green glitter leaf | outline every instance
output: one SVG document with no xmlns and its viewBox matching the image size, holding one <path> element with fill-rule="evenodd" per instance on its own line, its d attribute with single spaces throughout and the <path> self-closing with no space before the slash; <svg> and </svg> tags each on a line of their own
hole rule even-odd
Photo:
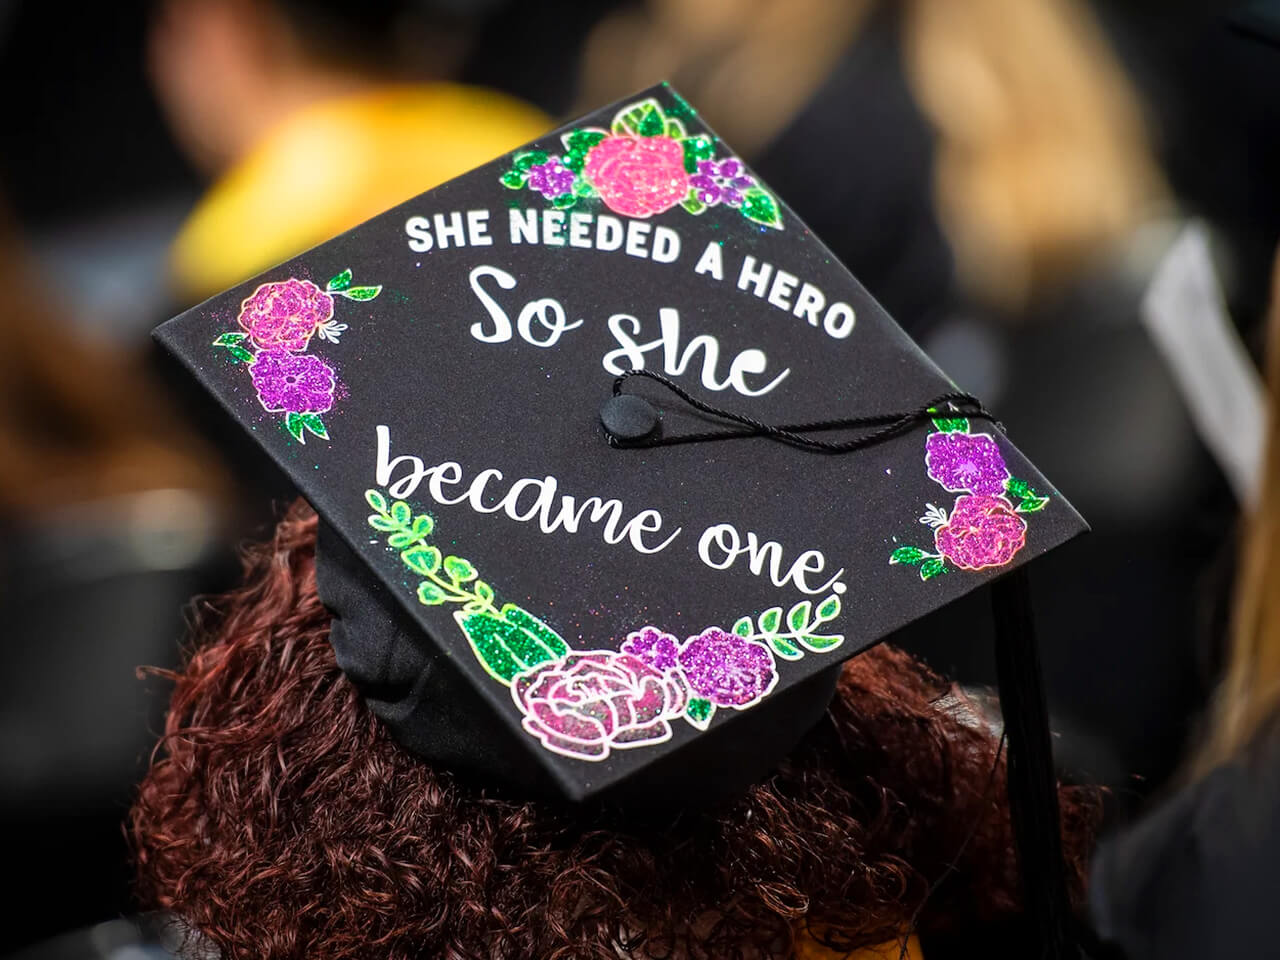
<svg viewBox="0 0 1280 960">
<path fill-rule="evenodd" d="M 811 617 L 812 601 L 804 600 L 792 607 L 788 614 L 788 622 L 792 630 L 798 633 L 807 629 Z"/>
<path fill-rule="evenodd" d="M 676 139 L 683 139 L 687 134 L 683 124 L 678 119 L 669 119 L 666 121 L 665 132 L 666 136 Z"/>
<path fill-rule="evenodd" d="M 1028 513 L 1037 512 L 1043 509 L 1049 502 L 1049 497 L 1033 496 L 1024 497 L 1016 508 L 1016 512 L 1021 513 Z"/>
<path fill-rule="evenodd" d="M 542 151 L 531 151 L 519 155 L 515 157 L 513 165 L 515 170 L 523 173 L 528 171 L 531 167 L 545 163 L 548 159 L 548 155 Z"/>
<path fill-rule="evenodd" d="M 432 546 L 416 545 L 401 553 L 402 561 L 411 569 L 420 575 L 427 576 L 434 574 L 439 567 L 441 560 L 441 554 L 438 548 Z"/>
<path fill-rule="evenodd" d="M 301 419 L 304 426 L 309 432 L 322 439 L 328 440 L 329 436 L 326 428 L 318 414 L 312 413 L 301 414 Z"/>
<path fill-rule="evenodd" d="M 682 142 L 684 153 L 684 163 L 687 173 L 697 173 L 697 165 L 700 160 L 708 160 L 714 157 L 715 145 L 711 138 L 703 136 L 686 137 Z"/>
<path fill-rule="evenodd" d="M 501 177 L 501 183 L 506 187 L 510 189 L 520 189 L 524 187 L 526 178 L 525 174 L 517 170 L 510 170 Z"/>
<path fill-rule="evenodd" d="M 820 635 L 808 634 L 797 637 L 798 642 L 811 652 L 820 653 L 829 651 L 840 645 L 844 639 L 844 635 Z"/>
<path fill-rule="evenodd" d="M 430 535 L 434 527 L 434 523 L 432 519 L 429 515 L 423 514 L 414 517 L 411 529 L 411 532 L 415 539 L 423 539 Z"/>
<path fill-rule="evenodd" d="M 373 299 L 379 295 L 383 288 L 380 284 L 375 286 L 364 286 L 352 287 L 342 291 L 338 291 L 338 295 L 354 301 L 368 301 Z"/>
<path fill-rule="evenodd" d="M 481 612 L 459 612 L 453 615 L 466 636 L 475 654 L 486 671 L 497 680 L 509 685 L 513 677 L 524 670 L 524 665 L 516 659 L 504 640 L 504 635 L 515 628 L 489 613 Z"/>
<path fill-rule="evenodd" d="M 455 583 L 463 583 L 476 578 L 478 574 L 477 570 L 466 560 L 456 556 L 447 556 L 443 562 L 445 571 Z"/>
<path fill-rule="evenodd" d="M 685 719 L 697 729 L 705 731 L 709 725 L 714 715 L 715 707 L 711 701 L 703 698 L 691 698 L 686 705 Z"/>
<path fill-rule="evenodd" d="M 926 554 L 922 549 L 912 546 L 905 546 L 895 549 L 892 553 L 889 561 L 891 565 L 902 564 L 909 564 L 914 565 L 919 563 L 925 558 Z"/>
<path fill-rule="evenodd" d="M 401 527 L 407 526 L 412 521 L 412 511 L 410 505 L 404 501 L 398 500 L 391 504 L 390 516 Z"/>
<path fill-rule="evenodd" d="M 608 135 L 602 130 L 594 129 L 577 129 L 561 136 L 562 142 L 568 152 L 583 155 Z"/>
<path fill-rule="evenodd" d="M 585 164 L 586 152 L 577 150 L 568 152 L 562 159 L 563 165 L 574 172 L 580 174 Z"/>
<path fill-rule="evenodd" d="M 949 572 L 943 560 L 938 558 L 932 558 L 923 563 L 920 568 L 920 576 L 922 581 L 930 579 L 938 575 Z"/>
<path fill-rule="evenodd" d="M 566 192 L 556 197 L 552 202 L 553 207 L 557 209 L 567 209 L 572 207 L 577 201 L 577 197 L 571 192 Z"/>
<path fill-rule="evenodd" d="M 1031 492 L 1028 482 L 1010 476 L 1005 482 L 1005 490 L 1015 498 L 1020 498 L 1028 496 Z"/>
<path fill-rule="evenodd" d="M 381 514 L 375 514 L 368 517 L 368 522 L 371 527 L 381 532 L 388 532 L 400 530 L 398 523 L 386 516 Z"/>
<path fill-rule="evenodd" d="M 570 648 L 560 635 L 543 622 L 516 605 L 508 603 L 500 611 L 504 619 L 530 634 L 548 648 L 553 657 L 564 657 L 570 652 Z"/>
<path fill-rule="evenodd" d="M 486 605 L 491 605 L 494 598 L 494 592 L 492 587 L 486 582 L 482 580 L 477 580 L 473 586 L 473 592 L 480 601 Z"/>
<path fill-rule="evenodd" d="M 791 660 L 798 660 L 803 658 L 803 653 L 793 644 L 787 639 L 781 636 L 772 636 L 767 639 L 770 646 L 776 654 L 784 659 Z"/>
<path fill-rule="evenodd" d="M 573 190 L 575 196 L 581 198 L 595 197 L 598 193 L 591 184 L 583 178 L 580 177 L 575 179 Z"/>
<path fill-rule="evenodd" d="M 782 611 L 780 607 L 773 607 L 763 612 L 758 619 L 758 623 L 762 633 L 766 634 L 772 634 L 777 632 L 781 624 Z"/>
<path fill-rule="evenodd" d="M 753 631 L 752 623 L 750 617 L 742 617 L 733 626 L 732 632 L 744 638 L 751 636 Z"/>
<path fill-rule="evenodd" d="M 417 595 L 420 603 L 429 606 L 441 605 L 447 602 L 448 598 L 447 594 L 437 585 L 429 581 L 423 581 L 418 585 Z"/>
<path fill-rule="evenodd" d="M 754 187 L 745 191 L 743 203 L 741 209 L 744 216 L 753 221 L 774 229 L 783 229 L 783 224 L 777 202 L 771 194 L 759 187 Z"/>
<path fill-rule="evenodd" d="M 327 292 L 333 292 L 345 290 L 351 285 L 353 277 L 352 270 L 348 268 L 331 278 L 327 283 L 325 288 Z"/>
<path fill-rule="evenodd" d="M 666 127 L 666 118 L 656 100 L 648 98 L 623 108 L 615 117 L 612 124 L 612 132 L 619 135 L 658 136 L 664 134 Z"/>
<path fill-rule="evenodd" d="M 247 334 L 240 332 L 230 332 L 219 335 L 212 343 L 212 345 L 219 346 L 233 346 L 241 344 L 247 338 Z"/>
<path fill-rule="evenodd" d="M 696 188 L 691 188 L 687 197 L 681 203 L 681 205 L 689 214 L 700 215 L 708 208 L 698 197 Z"/>
<path fill-rule="evenodd" d="M 291 412 L 286 415 L 284 425 L 286 430 L 300 443 L 305 444 L 305 428 L 300 414 Z"/>
<path fill-rule="evenodd" d="M 840 614 L 841 606 L 840 600 L 838 594 L 832 594 L 821 603 L 817 609 L 816 614 L 815 625 L 819 623 L 825 622 L 833 619 Z"/>
<path fill-rule="evenodd" d="M 933 420 L 934 425 L 939 432 L 948 433 L 968 433 L 970 428 L 970 424 L 967 418 L 937 418 Z"/>
<path fill-rule="evenodd" d="M 237 362 L 250 362 L 255 359 L 256 355 L 243 347 L 237 346 L 228 347 L 229 355 Z"/>
<path fill-rule="evenodd" d="M 365 498 L 368 504 L 375 510 L 381 513 L 385 513 L 387 509 L 387 502 L 385 497 L 379 490 L 373 489 L 368 489 L 365 494 Z"/>
<path fill-rule="evenodd" d="M 397 549 L 403 549 L 415 543 L 418 539 L 409 531 L 401 529 L 389 536 L 387 542 L 390 547 Z"/>
</svg>

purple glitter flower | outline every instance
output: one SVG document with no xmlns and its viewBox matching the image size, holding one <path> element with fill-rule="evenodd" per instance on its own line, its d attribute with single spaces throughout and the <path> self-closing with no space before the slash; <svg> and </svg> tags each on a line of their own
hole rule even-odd
<svg viewBox="0 0 1280 960">
<path fill-rule="evenodd" d="M 1013 507 L 1002 497 L 978 495 L 966 495 L 958 498 L 952 510 L 947 524 L 935 529 L 935 546 L 940 553 L 961 569 L 976 570 L 1007 564 L 1025 544 L 1027 526 L 1024 520 L 1014 512 Z"/>
<path fill-rule="evenodd" d="M 707 160 L 697 162 L 697 173 L 690 178 L 689 183 L 697 192 L 698 200 L 709 206 L 722 203 L 739 208 L 745 200 L 744 191 L 756 185 L 756 181 L 748 173 L 740 160 L 731 157 L 719 162 Z"/>
<path fill-rule="evenodd" d="M 971 434 L 959 432 L 934 432 L 927 437 L 925 459 L 928 475 L 948 491 L 990 495 L 1000 495 L 1010 474 L 996 443 L 988 434 Z"/>
<path fill-rule="evenodd" d="M 299 413 L 325 413 L 332 407 L 336 383 L 334 370 L 314 355 L 295 355 L 282 350 L 260 351 L 249 367 L 253 384 L 265 409 L 270 412 Z"/>
<path fill-rule="evenodd" d="M 772 652 L 765 646 L 714 626 L 689 639 L 678 655 L 678 661 L 688 685 L 697 695 L 710 701 L 715 705 L 744 708 L 758 701 L 770 692 L 778 678 Z"/>
<path fill-rule="evenodd" d="M 664 632 L 653 626 L 645 626 L 641 630 L 629 633 L 622 646 L 622 650 L 633 655 L 658 670 L 665 671 L 676 668 L 679 649 L 678 642 L 674 636 Z"/>
<path fill-rule="evenodd" d="M 566 193 L 572 192 L 576 177 L 573 171 L 563 165 L 559 157 L 553 156 L 543 163 L 532 166 L 527 170 L 527 185 L 549 199 L 554 199 Z"/>
<path fill-rule="evenodd" d="M 553 752 L 583 760 L 604 760 L 613 748 L 627 748 L 668 741 L 672 732 L 668 721 L 683 714 L 688 695 L 678 680 L 662 673 L 631 654 L 607 650 L 574 652 L 560 660 L 546 662 L 512 678 L 511 695 L 524 716 L 523 727 Z"/>
</svg>

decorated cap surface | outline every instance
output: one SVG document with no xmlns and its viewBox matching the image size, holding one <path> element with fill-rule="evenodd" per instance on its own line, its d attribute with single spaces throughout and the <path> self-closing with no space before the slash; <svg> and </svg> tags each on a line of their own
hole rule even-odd
<svg viewBox="0 0 1280 960">
<path fill-rule="evenodd" d="M 1084 521 L 992 422 L 944 406 L 888 440 L 834 456 L 758 436 L 645 446 L 611 445 L 601 420 L 619 376 L 636 368 L 662 375 L 695 399 L 768 424 L 793 424 L 911 410 L 956 389 L 758 175 L 665 84 L 594 113 L 400 206 L 165 323 L 156 335 L 283 468 L 321 515 L 344 577 L 321 576 L 322 595 L 340 617 L 359 609 L 334 637 L 340 663 L 408 747 L 431 759 L 535 775 L 574 800 L 654 776 L 670 790 L 682 756 L 720 777 L 784 751 L 822 712 L 839 664 L 897 629 L 1082 532 Z M 660 442 L 723 426 L 656 382 L 631 378 L 623 388 L 652 405 Z"/>
</svg>

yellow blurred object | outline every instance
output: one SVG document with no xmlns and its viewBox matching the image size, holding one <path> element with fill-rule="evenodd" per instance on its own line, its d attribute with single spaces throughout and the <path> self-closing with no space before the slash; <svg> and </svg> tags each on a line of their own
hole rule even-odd
<svg viewBox="0 0 1280 960">
<path fill-rule="evenodd" d="M 834 951 L 817 943 L 802 933 L 796 945 L 795 960 L 923 960 L 923 956 L 918 938 L 913 935 L 907 938 L 904 951 L 904 944 L 902 940 L 894 940 L 873 946 L 861 948 L 850 953 Z"/>
<path fill-rule="evenodd" d="M 448 84 L 388 87 L 321 103 L 298 111 L 265 138 L 210 189 L 181 229 L 172 251 L 171 268 L 177 293 L 190 300 L 201 299 L 255 274 L 548 131 L 552 121 L 536 109 L 501 93 Z"/>
</svg>

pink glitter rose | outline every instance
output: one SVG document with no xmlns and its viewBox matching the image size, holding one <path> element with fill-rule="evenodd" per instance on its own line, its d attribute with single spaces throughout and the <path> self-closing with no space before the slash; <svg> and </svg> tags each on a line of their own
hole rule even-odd
<svg viewBox="0 0 1280 960">
<path fill-rule="evenodd" d="M 997 444 L 991 436 L 984 434 L 971 434 L 960 432 L 934 432 L 927 437 L 925 458 L 928 476 L 950 492 L 965 491 L 976 494 L 998 495 L 1002 493 L 1010 474 Z"/>
<path fill-rule="evenodd" d="M 543 663 L 513 678 L 511 688 L 513 699 L 524 715 L 523 727 L 552 751 L 578 759 L 599 760 L 606 758 L 612 748 L 626 748 L 665 742 L 672 734 L 669 720 L 682 715 L 688 695 L 679 682 L 628 653 L 613 651 L 573 652 L 560 660 Z"/>
<path fill-rule="evenodd" d="M 299 414 L 327 412 L 332 407 L 336 383 L 334 371 L 323 361 L 312 355 L 296 355 L 283 350 L 265 350 L 258 353 L 248 369 L 262 405 L 267 411 Z"/>
<path fill-rule="evenodd" d="M 742 709 L 758 701 L 771 691 L 778 678 L 772 652 L 766 646 L 714 627 L 688 640 L 678 658 L 684 676 L 693 692 L 716 705 Z"/>
<path fill-rule="evenodd" d="M 935 530 L 935 543 L 938 551 L 960 569 L 975 570 L 1007 564 L 1025 544 L 1027 524 L 1002 497 L 975 494 L 960 496 L 953 507 L 948 522 Z"/>
<path fill-rule="evenodd" d="M 334 298 L 309 281 L 291 278 L 284 281 L 262 284 L 242 303 L 238 321 L 255 345 L 262 349 L 282 349 L 294 352 L 306 350 L 311 337 L 321 325 L 333 317 Z"/>
<path fill-rule="evenodd" d="M 588 182 L 598 191 L 605 204 L 614 211 L 631 217 L 644 218 L 663 212 L 682 202 L 689 193 L 689 176 L 685 169 L 683 146 L 666 136 L 646 137 L 613 135 L 606 137 L 593 146 L 586 157 L 583 173 Z"/>
</svg>

